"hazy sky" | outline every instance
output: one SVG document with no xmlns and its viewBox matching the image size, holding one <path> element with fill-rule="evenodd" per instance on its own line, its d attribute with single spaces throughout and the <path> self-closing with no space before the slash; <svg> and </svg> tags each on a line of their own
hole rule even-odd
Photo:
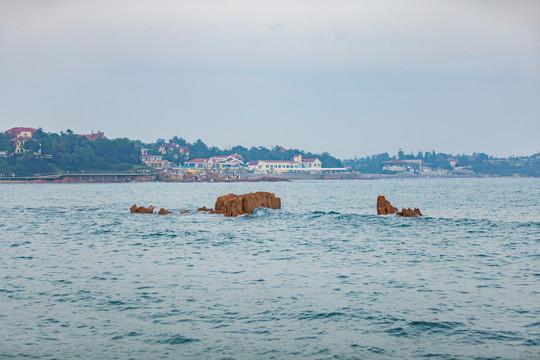
<svg viewBox="0 0 540 360">
<path fill-rule="evenodd" d="M 485 152 L 499 156 L 528 155 L 540 151 L 540 1 L 516 0 L 422 1 L 348 0 L 265 1 L 157 0 L 49 1 L 0 0 L 0 130 L 21 126 L 42 127 L 45 131 L 58 132 L 69 128 L 78 133 L 102 130 L 109 138 L 122 137 L 151 141 L 176 135 L 191 141 L 200 138 L 208 144 L 223 147 L 237 144 L 294 147 L 316 152 L 327 151 L 343 159 L 383 152 L 430 150 L 451 153 Z"/>
</svg>

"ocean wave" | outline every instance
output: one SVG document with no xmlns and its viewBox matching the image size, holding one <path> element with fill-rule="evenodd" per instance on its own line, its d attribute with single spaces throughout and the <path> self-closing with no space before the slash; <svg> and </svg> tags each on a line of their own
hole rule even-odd
<svg viewBox="0 0 540 360">
<path fill-rule="evenodd" d="M 157 339 L 150 341 L 158 344 L 175 345 L 179 345 L 191 343 L 200 341 L 199 339 L 182 336 L 183 335 L 178 334 L 172 335 L 166 334 L 161 336 Z"/>
<path fill-rule="evenodd" d="M 344 317 L 348 316 L 348 314 L 341 312 L 337 311 L 329 312 L 304 311 L 296 315 L 295 316 L 296 319 L 301 320 L 313 320 L 328 319 L 338 317 Z"/>
</svg>

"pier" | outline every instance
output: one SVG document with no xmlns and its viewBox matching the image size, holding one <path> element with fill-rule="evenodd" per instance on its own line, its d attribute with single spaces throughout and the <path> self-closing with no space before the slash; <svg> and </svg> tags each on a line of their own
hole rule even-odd
<svg viewBox="0 0 540 360">
<path fill-rule="evenodd" d="M 0 183 L 19 183 L 24 182 L 47 183 L 98 183 L 130 182 L 135 181 L 151 181 L 156 179 L 155 173 L 125 172 L 90 173 L 81 172 L 79 173 L 66 173 L 38 176 L 18 177 L 8 176 L 0 177 Z"/>
</svg>

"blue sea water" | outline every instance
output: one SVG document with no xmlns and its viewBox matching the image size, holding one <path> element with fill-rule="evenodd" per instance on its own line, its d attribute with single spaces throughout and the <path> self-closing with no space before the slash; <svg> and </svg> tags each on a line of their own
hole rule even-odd
<svg viewBox="0 0 540 360">
<path fill-rule="evenodd" d="M 16 184 L 0 186 L 0 358 L 61 359 L 180 359 L 393 359 L 411 358 L 458 359 L 540 359 L 540 181 L 536 179 L 413 179 L 366 181 L 299 181 L 287 183 L 141 183 L 119 184 Z M 219 195 L 267 190 L 282 198 L 283 210 L 260 209 L 251 215 L 231 218 L 194 212 L 200 206 L 212 207 Z M 419 207 L 426 217 L 410 218 L 376 215 L 375 202 L 380 193 L 397 207 Z M 130 214 L 131 204 L 160 206 L 174 212 L 167 216 Z"/>
</svg>

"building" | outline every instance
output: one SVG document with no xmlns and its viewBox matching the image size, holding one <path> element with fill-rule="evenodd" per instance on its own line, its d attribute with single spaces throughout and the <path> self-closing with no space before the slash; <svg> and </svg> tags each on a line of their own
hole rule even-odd
<svg viewBox="0 0 540 360">
<path fill-rule="evenodd" d="M 301 164 L 302 162 L 302 167 L 307 168 L 322 168 L 322 163 L 319 159 L 315 158 L 304 158 L 306 159 L 302 159 Z"/>
<path fill-rule="evenodd" d="M 429 164 L 421 160 L 406 160 L 392 159 L 383 163 L 383 170 L 395 172 L 413 172 L 422 173 L 423 171 Z"/>
<path fill-rule="evenodd" d="M 187 161 L 184 165 L 189 168 L 200 169 L 207 169 L 211 168 L 212 163 L 211 165 L 210 159 L 206 158 L 198 158 Z"/>
<path fill-rule="evenodd" d="M 258 160 L 256 161 L 252 161 L 248 163 L 248 169 L 257 172 L 276 173 L 287 172 L 291 172 L 292 169 L 297 169 L 301 168 L 297 162 L 289 160 Z"/>
<path fill-rule="evenodd" d="M 248 162 L 248 169 L 255 172 L 277 173 L 294 172 L 318 172 L 323 170 L 321 161 L 316 158 L 304 158 L 299 154 L 294 155 L 293 160 L 259 160 Z"/>
<path fill-rule="evenodd" d="M 171 167 L 171 163 L 167 160 L 163 160 L 161 155 L 152 155 L 146 154 L 148 155 L 141 155 L 140 157 L 142 162 L 147 166 L 158 170 L 162 170 L 167 169 Z"/>
<path fill-rule="evenodd" d="M 458 166 L 459 160 L 454 158 L 451 158 L 447 159 L 447 160 L 452 168 L 456 168 L 457 164 Z"/>
<path fill-rule="evenodd" d="M 226 168 L 237 168 L 244 167 L 243 157 L 239 154 L 232 154 L 228 156 L 214 156 L 209 159 L 212 165 L 212 168 L 217 168 L 221 169 Z"/>
<path fill-rule="evenodd" d="M 265 165 L 264 161 L 256 160 L 254 161 L 252 161 L 248 162 L 247 167 L 248 165 L 248 170 L 258 172 L 263 172 L 265 169 Z"/>
<path fill-rule="evenodd" d="M 35 132 L 37 132 L 37 129 L 25 127 L 15 127 L 4 132 L 13 136 L 14 137 L 32 137 Z"/>
<path fill-rule="evenodd" d="M 14 137 L 12 140 L 14 143 L 15 150 L 13 151 L 17 154 L 21 154 L 24 150 L 24 145 L 30 138 L 31 140 L 33 135 L 37 130 L 37 129 L 25 127 L 17 127 L 7 130 L 5 133 L 12 135 Z"/>
<path fill-rule="evenodd" d="M 287 151 L 283 146 L 276 145 L 272 150 L 272 152 L 278 152 L 283 153 Z"/>
<path fill-rule="evenodd" d="M 107 136 L 106 138 L 103 132 L 99 131 L 96 133 L 92 132 L 94 131 L 92 130 L 91 134 L 80 134 L 77 136 L 83 137 L 92 142 L 97 140 L 98 139 L 108 140 Z"/>
<path fill-rule="evenodd" d="M 227 156 L 216 156 L 209 158 L 198 158 L 190 160 L 185 163 L 186 167 L 190 168 L 199 169 L 214 169 L 223 170 L 227 169 L 232 170 L 238 170 L 246 166 L 243 161 L 243 157 L 239 154 L 232 154 Z"/>
<path fill-rule="evenodd" d="M 190 147 L 180 145 L 176 143 L 171 142 L 163 145 L 159 147 L 158 152 L 162 154 L 163 155 L 172 153 L 173 154 L 175 159 L 181 157 L 185 159 L 189 158 L 190 151 Z"/>
</svg>

